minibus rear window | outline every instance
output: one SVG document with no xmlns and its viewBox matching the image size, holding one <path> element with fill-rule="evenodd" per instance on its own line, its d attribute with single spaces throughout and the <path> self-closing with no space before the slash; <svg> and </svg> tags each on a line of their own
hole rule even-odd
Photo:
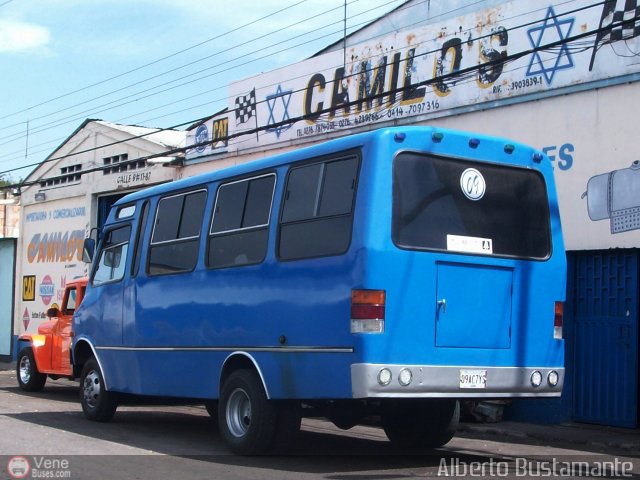
<svg viewBox="0 0 640 480">
<path fill-rule="evenodd" d="M 548 258 L 551 250 L 548 203 L 544 179 L 539 172 L 524 168 L 459 160 L 407 152 L 396 156 L 393 172 L 393 221 L 392 232 L 393 240 L 399 247 L 408 249 L 454 251 L 454 252 L 540 259 Z"/>
</svg>

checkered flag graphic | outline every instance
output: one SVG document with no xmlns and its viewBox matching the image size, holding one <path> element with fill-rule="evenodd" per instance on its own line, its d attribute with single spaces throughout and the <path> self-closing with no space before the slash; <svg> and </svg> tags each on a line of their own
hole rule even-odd
<svg viewBox="0 0 640 480">
<path fill-rule="evenodd" d="M 606 0 L 601 17 L 599 28 L 599 32 L 596 37 L 594 44 L 589 70 L 592 69 L 597 51 L 603 44 L 633 38 L 640 35 L 640 8 L 638 5 L 638 0 Z"/>
<path fill-rule="evenodd" d="M 245 123 L 252 117 L 256 114 L 256 106 L 255 87 L 249 94 L 248 96 L 240 96 L 235 99 L 235 108 L 236 126 Z"/>
</svg>

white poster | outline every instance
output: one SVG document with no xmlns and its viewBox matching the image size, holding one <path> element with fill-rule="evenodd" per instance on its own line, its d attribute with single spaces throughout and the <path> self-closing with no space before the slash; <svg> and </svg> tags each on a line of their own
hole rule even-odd
<svg viewBox="0 0 640 480">
<path fill-rule="evenodd" d="M 60 306 L 66 282 L 86 275 L 88 266 L 82 262 L 82 249 L 84 240 L 87 236 L 89 225 L 89 208 L 82 197 L 25 206 L 22 237 L 21 276 L 15 280 L 19 288 L 17 302 L 16 318 L 19 323 L 19 332 L 36 332 L 39 324 L 46 319 L 46 309 Z"/>
</svg>

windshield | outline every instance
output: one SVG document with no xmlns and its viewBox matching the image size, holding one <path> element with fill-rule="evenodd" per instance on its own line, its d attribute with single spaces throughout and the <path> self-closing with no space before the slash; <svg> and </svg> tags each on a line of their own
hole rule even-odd
<svg viewBox="0 0 640 480">
<path fill-rule="evenodd" d="M 545 184 L 542 175 L 534 170 L 516 167 L 465 161 L 457 159 L 407 152 L 397 156 L 394 163 L 393 178 L 393 240 L 400 248 L 451 251 L 502 256 L 542 259 L 549 257 L 551 249 L 548 204 Z"/>
</svg>

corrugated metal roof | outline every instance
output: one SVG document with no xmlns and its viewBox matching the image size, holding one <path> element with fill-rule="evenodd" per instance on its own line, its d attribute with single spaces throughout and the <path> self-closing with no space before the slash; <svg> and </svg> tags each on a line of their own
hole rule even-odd
<svg viewBox="0 0 640 480">
<path fill-rule="evenodd" d="M 172 130 L 164 130 L 153 128 L 144 127 L 132 125 L 122 125 L 101 120 L 97 120 L 94 122 L 102 125 L 128 133 L 134 136 L 146 135 L 143 138 L 154 143 L 167 147 L 181 147 L 185 146 L 187 133 L 186 131 Z M 154 131 L 157 133 L 149 133 Z"/>
</svg>

